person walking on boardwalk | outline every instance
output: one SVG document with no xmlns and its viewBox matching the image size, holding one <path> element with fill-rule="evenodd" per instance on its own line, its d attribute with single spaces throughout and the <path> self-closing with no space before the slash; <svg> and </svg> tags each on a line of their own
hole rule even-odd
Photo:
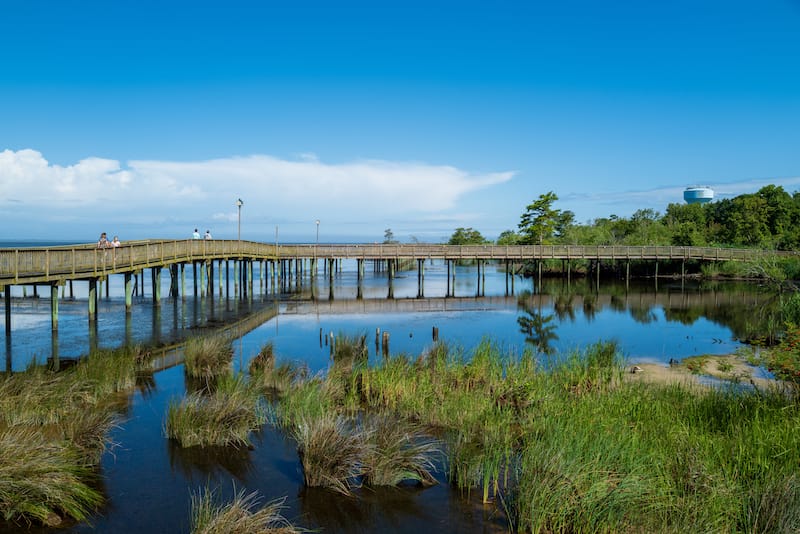
<svg viewBox="0 0 800 534">
<path fill-rule="evenodd" d="M 211 234 L 210 231 L 211 230 L 206 230 L 204 237 L 205 240 L 211 240 L 213 239 Z"/>
<path fill-rule="evenodd" d="M 106 232 L 102 232 L 99 239 L 97 243 L 97 248 L 107 248 L 111 246 L 110 242 L 108 241 Z"/>
<path fill-rule="evenodd" d="M 193 239 L 200 239 L 201 237 L 197 228 L 195 228 L 193 233 L 192 236 Z"/>
</svg>

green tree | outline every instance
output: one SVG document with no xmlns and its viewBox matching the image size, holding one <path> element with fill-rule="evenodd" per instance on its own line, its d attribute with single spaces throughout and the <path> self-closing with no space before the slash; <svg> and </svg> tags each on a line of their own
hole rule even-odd
<svg viewBox="0 0 800 534">
<path fill-rule="evenodd" d="M 394 235 L 391 229 L 392 228 L 387 228 L 384 233 L 384 239 L 383 243 L 386 244 L 394 244 L 399 243 L 397 242 L 399 241 L 395 240 Z"/>
<path fill-rule="evenodd" d="M 448 244 L 453 245 L 483 244 L 487 242 L 480 232 L 470 227 L 468 228 L 458 227 L 449 239 Z"/>
<path fill-rule="evenodd" d="M 518 234 L 511 230 L 504 230 L 498 237 L 496 243 L 499 245 L 514 245 L 518 243 L 520 238 Z"/>
<path fill-rule="evenodd" d="M 558 198 L 556 194 L 551 191 L 550 192 L 540 195 L 538 199 L 527 206 L 518 226 L 521 236 L 521 242 L 524 244 L 542 244 L 549 240 L 553 237 L 561 219 L 561 211 L 551 207 Z"/>
</svg>

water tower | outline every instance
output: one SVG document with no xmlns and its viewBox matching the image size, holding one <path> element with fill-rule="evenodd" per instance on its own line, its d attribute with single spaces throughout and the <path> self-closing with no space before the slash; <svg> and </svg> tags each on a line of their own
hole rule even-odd
<svg viewBox="0 0 800 534">
<path fill-rule="evenodd" d="M 701 203 L 706 203 L 712 201 L 715 194 L 711 188 L 704 186 L 690 186 L 685 189 L 683 196 L 685 201 L 690 204 Z"/>
</svg>

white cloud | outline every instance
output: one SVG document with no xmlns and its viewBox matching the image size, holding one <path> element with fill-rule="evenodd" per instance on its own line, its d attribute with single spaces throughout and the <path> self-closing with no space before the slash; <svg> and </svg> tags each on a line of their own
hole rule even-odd
<svg viewBox="0 0 800 534">
<path fill-rule="evenodd" d="M 514 172 L 475 174 L 452 166 L 378 160 L 365 160 L 334 164 L 324 163 L 312 154 L 301 154 L 296 162 L 263 155 L 188 162 L 141 160 L 130 161 L 124 166 L 115 160 L 90 157 L 68 166 L 52 165 L 38 151 L 27 149 L 0 151 L 0 206 L 16 200 L 53 216 L 80 208 L 84 213 L 111 214 L 119 221 L 171 220 L 220 221 L 234 222 L 238 215 L 234 201 L 241 197 L 249 221 L 299 220 L 323 218 L 327 221 L 382 220 L 393 217 L 431 216 L 454 209 L 463 195 L 509 181 Z"/>
</svg>

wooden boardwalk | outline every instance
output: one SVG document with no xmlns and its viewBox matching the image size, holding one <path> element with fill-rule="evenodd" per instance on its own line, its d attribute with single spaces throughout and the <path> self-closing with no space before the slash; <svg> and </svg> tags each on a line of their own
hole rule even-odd
<svg viewBox="0 0 800 534">
<path fill-rule="evenodd" d="M 169 269 L 169 296 L 186 295 L 185 267 L 190 266 L 194 296 L 210 294 L 218 287 L 222 297 L 223 275 L 226 299 L 229 295 L 230 277 L 234 283 L 234 296 L 252 294 L 254 271 L 263 280 L 272 278 L 272 288 L 294 278 L 298 286 L 305 275 L 316 277 L 320 260 L 329 278 L 330 297 L 332 301 L 335 266 L 342 260 L 356 260 L 358 276 L 358 296 L 360 300 L 365 261 L 371 261 L 376 270 L 386 270 L 389 282 L 387 298 L 393 298 L 393 280 L 395 271 L 402 260 L 407 265 L 417 262 L 418 297 L 424 297 L 424 267 L 426 260 L 444 260 L 447 265 L 447 297 L 455 296 L 455 261 L 476 260 L 480 295 L 484 264 L 488 261 L 506 262 L 506 293 L 514 294 L 513 264 L 537 260 L 541 277 L 542 260 L 562 260 L 566 262 L 568 278 L 571 259 L 592 261 L 599 284 L 600 264 L 627 261 L 626 281 L 631 261 L 654 261 L 656 278 L 659 261 L 677 261 L 684 262 L 753 261 L 763 257 L 797 253 L 744 249 L 701 247 L 637 246 L 528 245 L 524 246 L 400 244 L 284 244 L 232 240 L 152 240 L 128 243 L 116 248 L 98 248 L 93 244 L 36 248 L 0 249 L 0 289 L 4 292 L 5 328 L 7 337 L 11 330 L 11 286 L 30 286 L 35 297 L 39 286 L 46 286 L 50 297 L 52 331 L 58 330 L 58 289 L 68 284 L 72 295 L 72 281 L 88 281 L 88 320 L 95 323 L 98 299 L 105 283 L 107 294 L 111 275 L 124 275 L 126 314 L 131 312 L 134 294 L 144 290 L 144 270 L 150 270 L 153 305 L 160 306 L 162 270 Z M 233 276 L 228 264 L 233 261 Z"/>
<path fill-rule="evenodd" d="M 59 284 L 69 280 L 87 280 L 103 278 L 111 274 L 134 273 L 147 269 L 168 267 L 172 265 L 227 260 L 267 261 L 272 262 L 303 259 L 318 260 L 350 259 L 375 261 L 440 259 L 447 260 L 493 260 L 517 262 L 548 259 L 570 260 L 631 261 L 635 260 L 726 261 L 753 261 L 765 256 L 798 254 L 794 252 L 777 252 L 764 250 L 704 247 L 644 246 L 529 245 L 523 246 L 396 244 L 289 245 L 230 240 L 135 241 L 118 248 L 98 249 L 93 245 L 84 245 L 36 248 L 0 249 L 0 287 L 7 285 Z"/>
</svg>

